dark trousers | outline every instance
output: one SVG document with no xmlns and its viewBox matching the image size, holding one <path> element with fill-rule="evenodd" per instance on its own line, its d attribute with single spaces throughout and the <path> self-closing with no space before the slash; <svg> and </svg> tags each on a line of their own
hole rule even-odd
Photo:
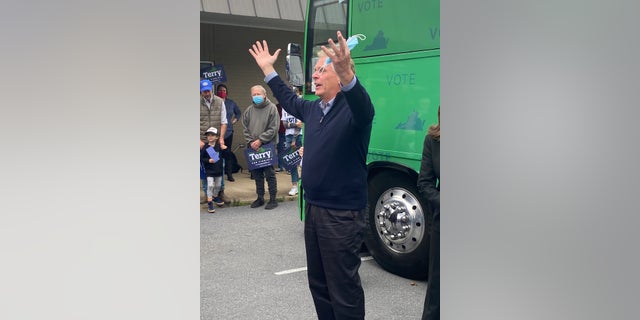
<svg viewBox="0 0 640 320">
<path fill-rule="evenodd" d="M 305 207 L 305 223 L 304 230 L 309 286 L 319 320 L 365 319 L 365 297 L 358 272 L 361 262 L 359 253 L 363 240 L 365 210 L 335 210 L 314 206 L 307 203 Z"/>
<path fill-rule="evenodd" d="M 440 320 L 440 218 L 437 216 L 431 228 L 430 241 L 429 266 L 427 289 L 424 305 L 422 320 Z"/>
<path fill-rule="evenodd" d="M 280 169 L 284 169 L 282 162 L 280 159 L 281 152 L 286 152 L 285 141 L 285 133 L 280 133 L 279 131 L 278 135 L 279 135 L 278 139 L 279 139 L 277 144 L 276 147 L 276 152 L 278 156 L 278 168 Z"/>
<path fill-rule="evenodd" d="M 269 166 L 261 168 L 250 171 L 254 174 L 253 175 L 256 187 L 256 192 L 259 198 L 264 198 L 265 190 L 264 184 L 265 176 L 267 181 L 269 192 L 270 200 L 276 200 L 277 190 L 277 182 L 273 166 Z"/>
<path fill-rule="evenodd" d="M 228 148 L 222 151 L 222 157 L 224 158 L 225 162 L 225 174 L 227 174 L 227 176 L 231 176 L 234 163 L 233 164 L 232 150 L 233 134 L 232 134 L 228 137 L 224 137 L 225 144 Z"/>
</svg>

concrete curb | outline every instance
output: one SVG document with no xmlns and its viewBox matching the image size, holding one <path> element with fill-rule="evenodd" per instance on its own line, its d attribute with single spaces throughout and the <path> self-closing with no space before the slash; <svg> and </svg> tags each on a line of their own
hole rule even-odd
<svg viewBox="0 0 640 320">
<path fill-rule="evenodd" d="M 232 182 L 228 181 L 226 176 L 224 177 L 225 189 L 225 195 L 231 199 L 232 203 L 224 206 L 229 207 L 250 205 L 257 197 L 255 190 L 255 181 L 251 179 L 249 172 L 245 170 L 232 175 L 236 181 Z M 278 191 L 276 196 L 277 202 L 292 201 L 297 201 L 298 196 L 289 196 L 288 193 L 292 185 L 291 179 L 291 175 L 283 171 L 276 173 Z M 206 199 L 200 184 L 200 198 L 201 202 Z M 200 207 L 206 209 L 207 205 L 202 203 Z M 267 188 L 265 180 L 265 188 Z"/>
</svg>

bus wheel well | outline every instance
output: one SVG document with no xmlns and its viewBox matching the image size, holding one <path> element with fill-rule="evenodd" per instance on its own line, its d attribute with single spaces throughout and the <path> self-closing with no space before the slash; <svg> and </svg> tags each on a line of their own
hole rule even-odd
<svg viewBox="0 0 640 320">
<path fill-rule="evenodd" d="M 412 169 L 395 163 L 387 162 L 381 162 L 377 163 L 373 163 L 368 166 L 368 179 L 371 180 L 377 175 L 381 174 L 385 172 L 391 172 L 397 174 L 404 175 L 408 178 L 413 181 L 417 181 L 418 173 Z"/>
<path fill-rule="evenodd" d="M 426 205 L 420 197 L 418 193 L 416 184 L 417 178 L 412 178 L 410 174 L 406 174 L 401 171 L 380 168 L 370 171 L 368 182 L 368 203 L 365 218 L 366 229 L 365 234 L 365 241 L 367 248 L 377 263 L 385 269 L 395 274 L 412 279 L 426 279 L 428 262 L 429 239 L 428 226 L 429 222 L 426 216 Z"/>
</svg>

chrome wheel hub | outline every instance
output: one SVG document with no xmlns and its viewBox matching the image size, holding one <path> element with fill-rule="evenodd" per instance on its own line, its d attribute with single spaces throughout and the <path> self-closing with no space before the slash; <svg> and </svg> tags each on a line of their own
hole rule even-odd
<svg viewBox="0 0 640 320">
<path fill-rule="evenodd" d="M 378 234 L 382 241 L 388 249 L 397 253 L 407 253 L 416 249 L 421 242 L 426 232 L 426 227 L 424 221 L 424 212 L 416 196 L 406 189 L 400 188 L 392 188 L 383 192 L 376 203 L 375 211 L 376 227 Z"/>
</svg>

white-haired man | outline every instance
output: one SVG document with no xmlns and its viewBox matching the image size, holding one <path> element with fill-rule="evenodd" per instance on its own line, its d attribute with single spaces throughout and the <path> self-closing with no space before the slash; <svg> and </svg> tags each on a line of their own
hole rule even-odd
<svg viewBox="0 0 640 320">
<path fill-rule="evenodd" d="M 247 145 L 254 150 L 258 151 L 263 144 L 272 143 L 276 145 L 278 141 L 278 130 L 280 123 L 280 117 L 276 107 L 266 96 L 266 91 L 264 87 L 260 85 L 256 85 L 251 88 L 252 104 L 248 106 L 242 116 L 243 132 Z M 264 198 L 265 191 L 264 182 L 266 177 L 269 191 L 269 200 L 264 208 L 269 210 L 278 206 L 276 198 L 277 194 L 277 182 L 273 165 L 251 170 L 254 178 L 256 187 L 257 199 L 251 204 L 251 208 L 256 208 L 261 206 L 265 203 Z"/>
<path fill-rule="evenodd" d="M 356 77 L 354 64 L 344 38 L 338 30 L 337 35 L 339 47 L 329 38 L 329 48 L 324 46 L 312 76 L 315 84 L 315 94 L 320 98 L 314 101 L 301 100 L 278 76 L 273 66 L 281 49 L 270 54 L 266 41 L 256 42 L 249 51 L 265 75 L 265 79 L 283 109 L 305 123 L 305 155 L 302 170 L 306 217 L 304 227 L 309 286 L 319 319 L 364 319 L 364 294 L 358 272 L 361 263 L 359 252 L 363 239 L 365 210 L 367 203 L 367 177 L 366 158 L 374 114 L 374 109 L 368 94 Z"/>
</svg>

